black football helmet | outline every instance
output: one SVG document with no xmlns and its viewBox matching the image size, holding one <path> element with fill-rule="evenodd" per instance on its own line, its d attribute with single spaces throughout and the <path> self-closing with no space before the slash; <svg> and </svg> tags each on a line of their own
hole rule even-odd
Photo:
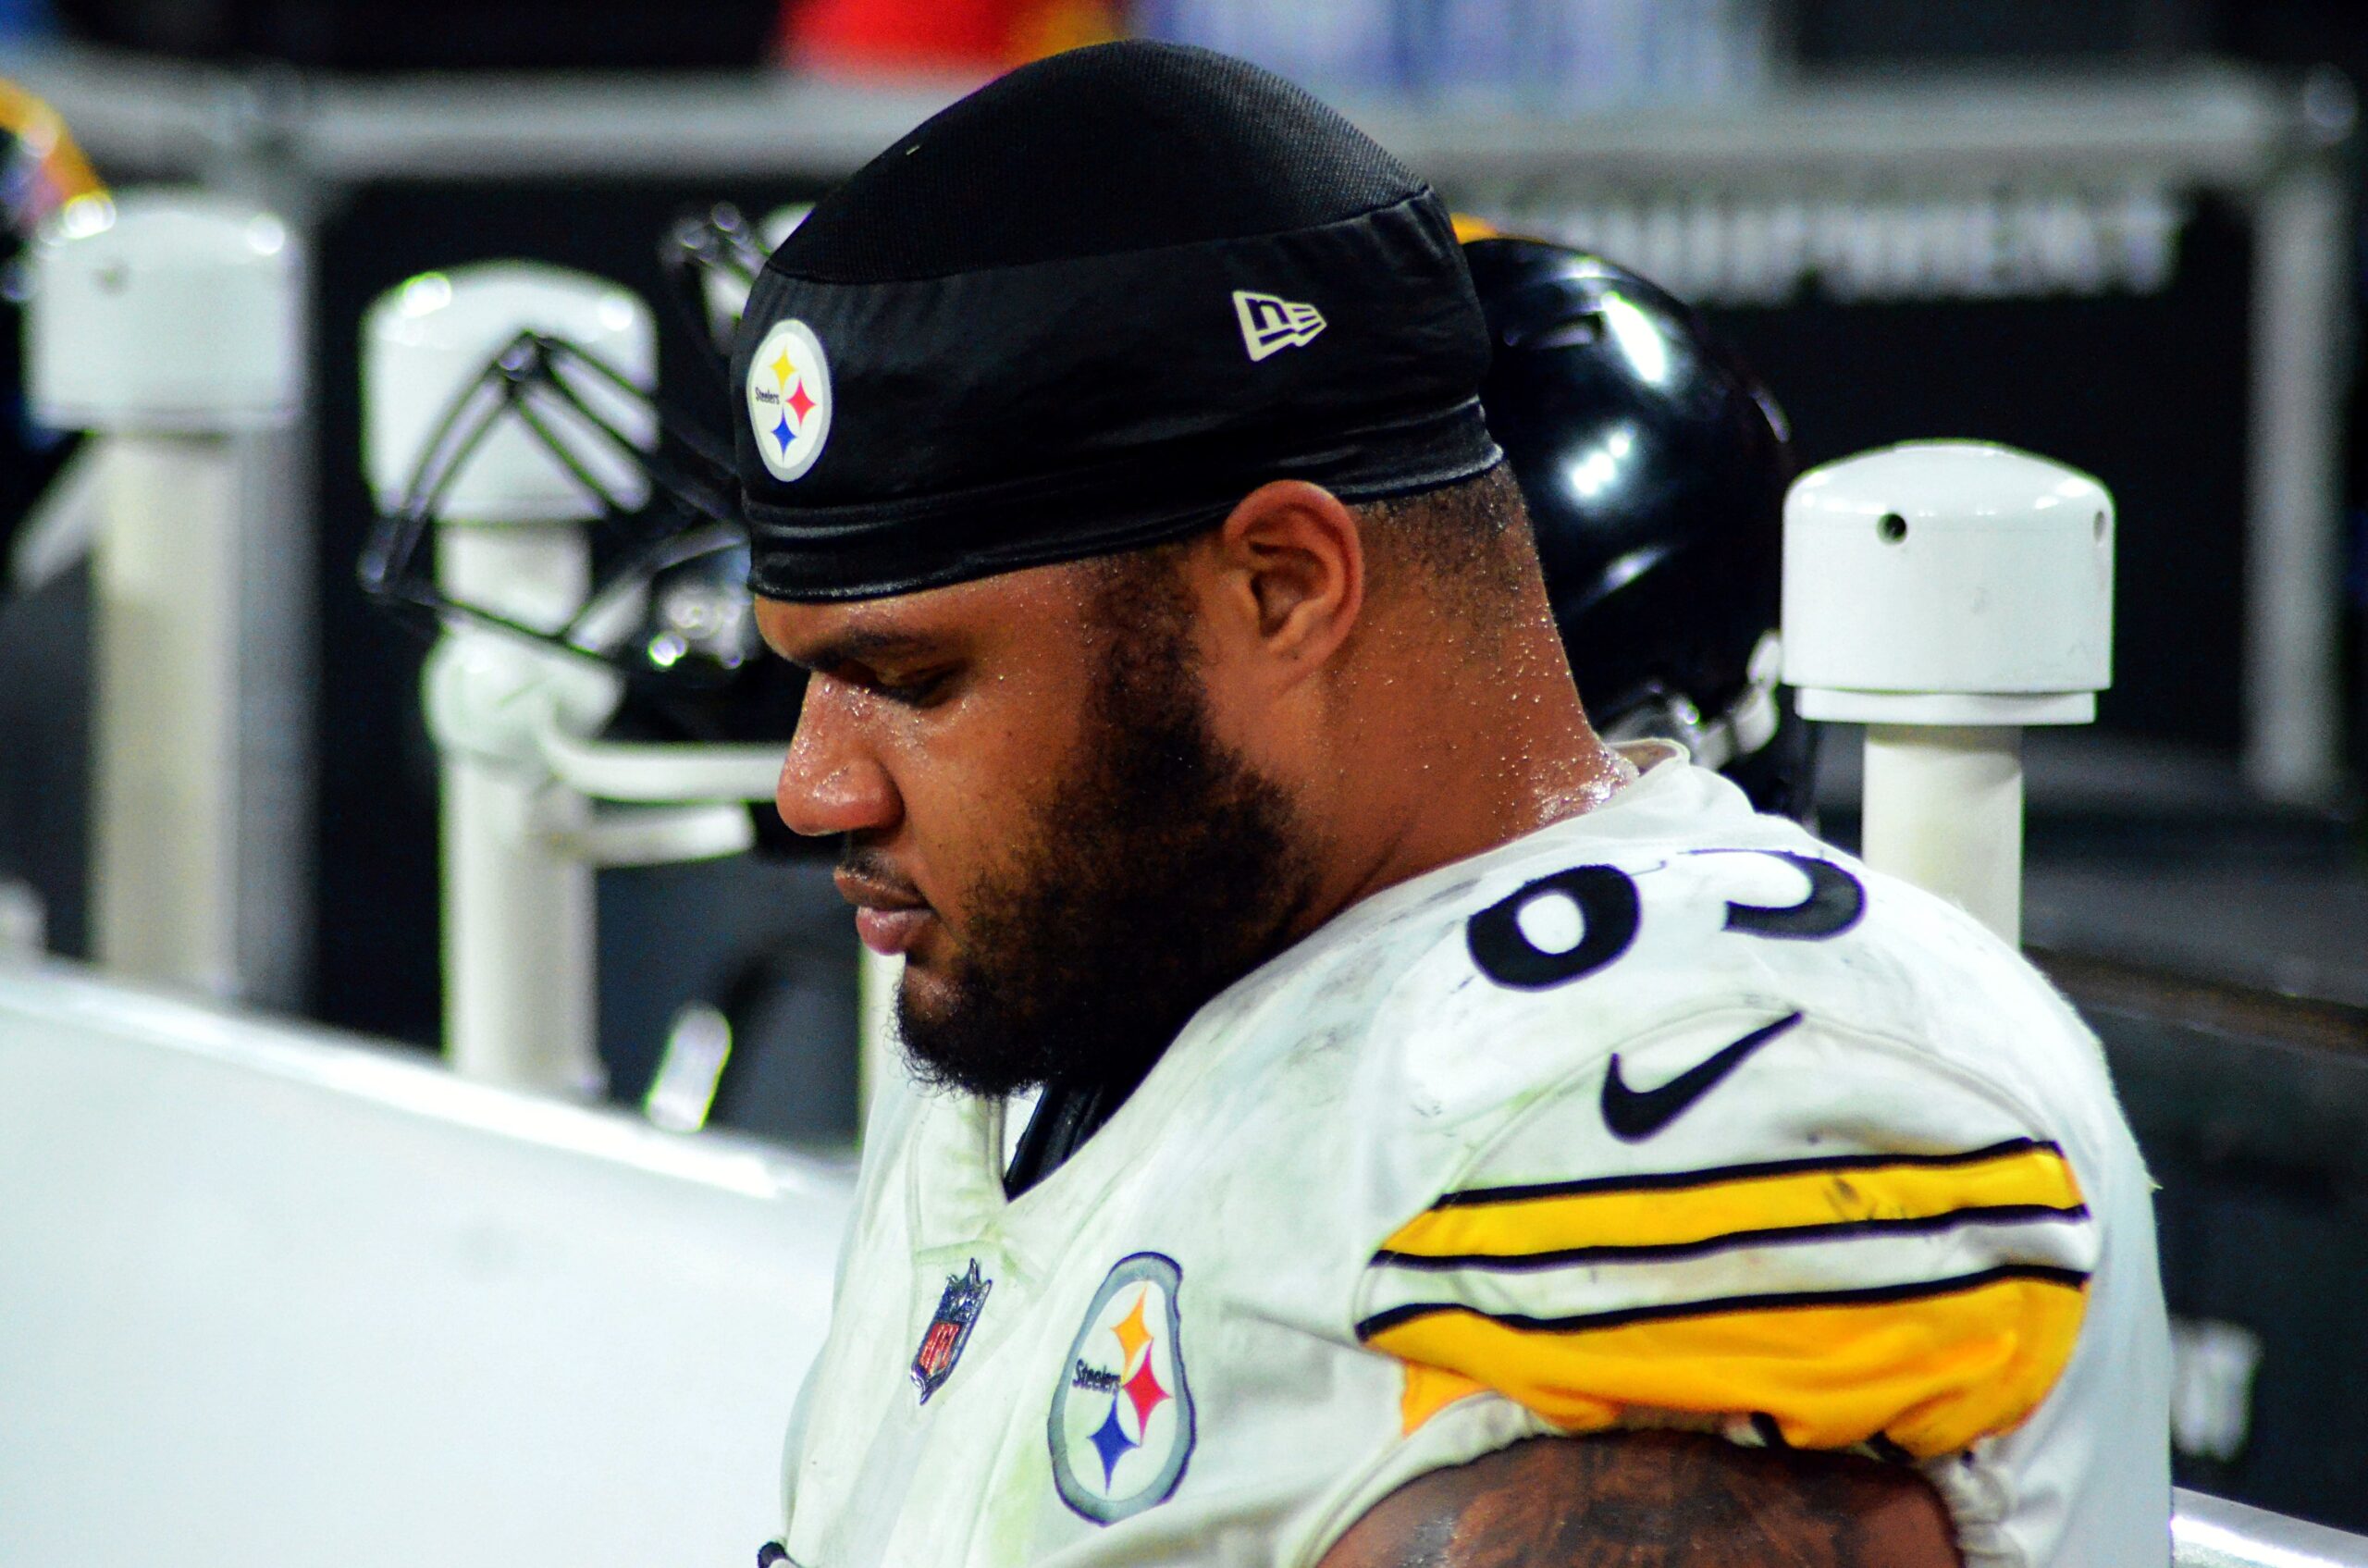
<svg viewBox="0 0 2368 1568">
<path fill-rule="evenodd" d="M 733 502 L 722 441 L 686 419 L 660 415 L 650 393 L 593 353 L 563 340 L 524 331 L 488 362 L 479 377 L 451 406 L 399 502 L 377 520 L 362 557 L 358 574 L 367 594 L 427 632 L 445 623 L 475 625 L 605 666 L 623 680 L 622 699 L 603 738 L 663 743 L 787 741 L 804 683 L 794 668 L 761 656 L 745 583 L 749 544 Z M 566 625 L 548 633 L 439 591 L 423 549 L 443 500 L 470 456 L 493 430 L 511 421 L 533 435 L 598 506 L 592 532 L 597 587 Z M 633 482 L 617 483 L 617 463 Z"/>
<path fill-rule="evenodd" d="M 755 225 L 734 204 L 722 202 L 680 216 L 660 243 L 660 263 L 667 286 L 667 298 L 681 325 L 689 330 L 720 385 L 728 382 L 732 340 L 748 294 L 771 251 Z"/>
<path fill-rule="evenodd" d="M 1794 470 L 1786 419 L 1758 378 L 1692 309 L 1634 273 L 1598 256 L 1540 241 L 1488 236 L 1462 246 L 1491 334 L 1494 357 L 1480 396 L 1490 430 L 1505 451 L 1532 520 L 1552 610 L 1583 699 L 1597 728 L 1611 740 L 1671 737 L 1740 784 L 1761 809 L 1801 816 L 1810 806 L 1812 729 L 1794 716 L 1777 684 L 1782 500 Z"/>
</svg>

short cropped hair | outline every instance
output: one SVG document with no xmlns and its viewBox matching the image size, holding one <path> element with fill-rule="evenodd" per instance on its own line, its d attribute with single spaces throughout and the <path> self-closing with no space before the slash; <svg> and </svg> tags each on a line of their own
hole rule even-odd
<svg viewBox="0 0 2368 1568">
<path fill-rule="evenodd" d="M 1539 571 L 1524 501 L 1508 466 L 1500 463 L 1478 475 L 1443 486 L 1351 505 L 1365 544 L 1370 594 L 1421 592 L 1435 596 L 1449 614 L 1481 634 L 1505 625 Z M 1189 639 L 1192 610 L 1178 566 L 1200 536 L 1103 557 L 1089 563 L 1095 575 L 1092 612 L 1098 627 L 1136 641 Z"/>
<path fill-rule="evenodd" d="M 1452 608 L 1491 619 L 1491 611 L 1508 614 L 1528 579 L 1537 569 L 1525 506 L 1509 466 L 1501 463 L 1476 475 L 1438 488 L 1358 504 L 1352 509 L 1364 527 L 1368 557 L 1382 591 L 1389 591 L 1400 581 L 1424 581 L 1435 590 L 1449 593 Z"/>
</svg>

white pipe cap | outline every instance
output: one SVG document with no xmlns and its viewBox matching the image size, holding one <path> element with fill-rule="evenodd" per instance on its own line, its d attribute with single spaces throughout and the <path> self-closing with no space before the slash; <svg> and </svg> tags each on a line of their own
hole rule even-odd
<svg viewBox="0 0 2368 1568">
<path fill-rule="evenodd" d="M 2052 461 L 1998 444 L 1956 440 L 1906 443 L 1835 462 L 1801 475 L 1786 497 L 1782 604 L 1783 680 L 1800 689 L 1800 710 L 1810 718 L 1892 723 L 1963 724 L 2078 723 L 2093 720 L 2095 694 L 2111 685 L 2115 512 L 2111 494 L 2093 477 Z"/>
<path fill-rule="evenodd" d="M 154 189 L 78 198 L 51 216 L 31 250 L 32 291 L 28 305 L 29 387 L 35 417 L 55 428 L 146 433 L 216 433 L 284 425 L 296 417 L 302 388 L 299 276 L 290 231 L 282 220 L 260 207 L 195 190 Z"/>
<path fill-rule="evenodd" d="M 645 502 L 649 484 L 638 456 L 655 445 L 656 333 L 649 309 L 635 293 L 605 279 L 539 263 L 493 262 L 417 276 L 379 298 L 364 317 L 363 348 L 364 464 L 380 509 L 401 506 L 426 451 L 461 400 L 469 397 L 492 360 L 524 331 L 560 339 L 612 368 L 632 391 L 595 373 L 557 370 L 569 387 L 627 439 L 623 446 L 557 398 L 542 395 L 535 404 L 538 416 L 573 458 L 628 510 Z M 580 522 L 600 515 L 600 500 L 513 411 L 504 414 L 461 465 L 437 511 L 438 520 L 492 525 Z"/>
</svg>

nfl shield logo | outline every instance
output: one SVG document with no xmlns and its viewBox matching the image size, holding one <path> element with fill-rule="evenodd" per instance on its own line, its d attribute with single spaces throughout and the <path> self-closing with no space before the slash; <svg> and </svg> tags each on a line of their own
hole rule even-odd
<svg viewBox="0 0 2368 1568">
<path fill-rule="evenodd" d="M 982 1278 L 979 1262 L 972 1258 L 966 1275 L 949 1276 L 935 1313 L 922 1338 L 912 1364 L 911 1373 L 923 1404 L 950 1376 L 971 1333 L 993 1282 Z"/>
</svg>

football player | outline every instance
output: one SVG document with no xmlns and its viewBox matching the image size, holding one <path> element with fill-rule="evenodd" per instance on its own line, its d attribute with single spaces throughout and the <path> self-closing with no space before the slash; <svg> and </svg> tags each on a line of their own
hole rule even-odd
<svg viewBox="0 0 2368 1568">
<path fill-rule="evenodd" d="M 1580 706 L 1515 485 L 1478 410 L 1491 336 L 1446 216 L 1429 190 L 1348 122 L 1270 75 L 1203 51 L 1125 43 L 1060 56 L 1005 77 L 907 134 L 820 204 L 758 277 L 735 344 L 740 479 L 764 638 L 811 674 L 778 796 L 791 828 L 844 841 L 838 878 L 869 945 L 904 957 L 897 1021 L 918 1082 L 878 1098 L 830 1337 L 803 1389 L 785 1456 L 785 1535 L 761 1556 L 813 1568 L 1024 1563 L 2146 1564 L 2167 1557 L 2166 1340 L 2145 1176 L 2091 1035 L 2022 958 L 1958 910 L 1836 853 L 1663 741 L 1607 744 Z M 1647 380 L 1672 369 L 1626 284 L 1600 289 L 1594 315 Z M 1616 485 L 1633 451 L 1608 435 L 1572 483 Z"/>
</svg>

